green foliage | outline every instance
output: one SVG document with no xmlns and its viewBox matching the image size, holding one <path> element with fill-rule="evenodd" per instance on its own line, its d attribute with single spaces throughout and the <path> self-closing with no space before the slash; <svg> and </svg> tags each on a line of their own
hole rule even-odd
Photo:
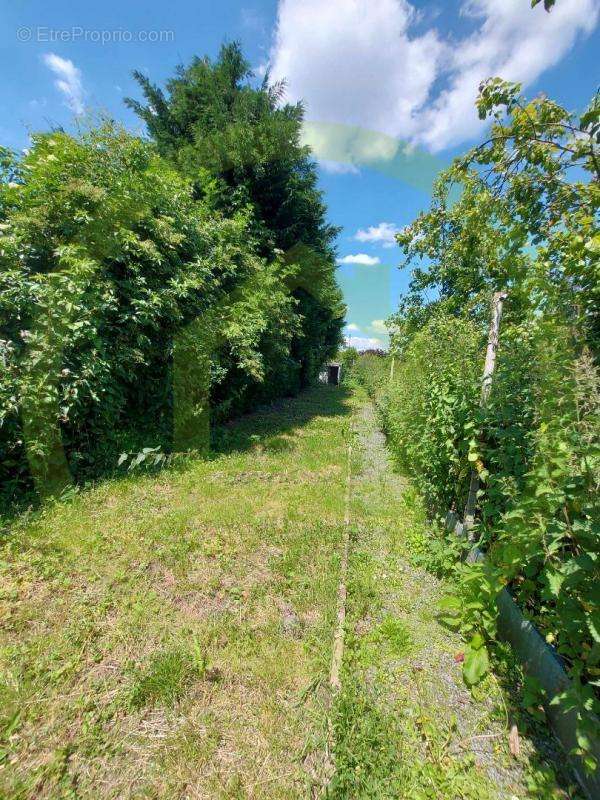
<svg viewBox="0 0 600 800">
<path fill-rule="evenodd" d="M 207 211 L 193 201 L 190 185 L 159 159 L 150 147 L 108 123 L 75 139 L 62 133 L 35 136 L 32 148 L 19 165 L 21 180 L 5 187 L 6 220 L 1 231 L 2 333 L 7 355 L 8 379 L 2 386 L 3 471 L 23 469 L 25 438 L 40 467 L 30 463 L 33 474 L 43 472 L 46 452 L 53 444 L 43 440 L 61 425 L 67 447 L 81 453 L 93 439 L 112 429 L 127 415 L 157 412 L 164 404 L 170 340 L 177 328 L 199 313 L 235 275 L 237 264 L 224 248 L 233 246 L 243 253 L 244 219 L 209 223 Z M 214 259 L 215 250 L 221 250 L 224 259 Z"/>
<path fill-rule="evenodd" d="M 488 672 L 489 666 L 489 659 L 487 650 L 483 637 L 479 634 L 475 634 L 469 643 L 465 653 L 463 665 L 463 676 L 468 686 L 472 686 L 478 683 L 484 675 Z"/>
<path fill-rule="evenodd" d="M 435 317 L 413 338 L 397 361 L 394 376 L 380 396 L 379 405 L 393 452 L 400 466 L 418 477 L 421 490 L 429 506 L 441 512 L 449 507 L 458 495 L 461 499 L 466 491 L 470 469 L 469 455 L 470 443 L 477 437 L 478 405 L 477 387 L 479 378 L 481 339 L 473 323 L 462 319 L 440 315 Z"/>
<path fill-rule="evenodd" d="M 333 242 L 338 230 L 326 222 L 322 195 L 317 186 L 317 171 L 308 148 L 300 144 L 303 106 L 282 104 L 283 84 L 270 85 L 268 74 L 258 86 L 252 84 L 253 75 L 238 43 L 224 44 L 217 60 L 195 58 L 187 67 L 180 66 L 164 92 L 139 72 L 133 73 L 142 89 L 146 104 L 128 98 L 127 103 L 144 121 L 160 152 L 193 181 L 196 193 L 225 215 L 251 208 L 250 225 L 261 254 L 273 259 L 281 250 L 291 271 L 289 285 L 295 296 L 297 321 L 291 349 L 292 366 L 288 362 L 288 353 L 276 352 L 277 337 L 272 337 L 263 349 L 271 355 L 269 374 L 279 392 L 292 391 L 315 380 L 322 362 L 333 356 L 339 346 L 344 313 L 341 294 L 335 280 L 335 261 Z M 252 389 L 240 384 L 235 391 L 252 395 Z M 270 397 L 259 392 L 263 400 Z"/>
<path fill-rule="evenodd" d="M 207 58 L 194 58 L 189 66 L 178 68 L 175 76 L 167 82 L 166 94 L 139 72 L 133 74 L 143 90 L 146 106 L 130 98 L 126 102 L 145 122 L 161 153 L 174 160 L 183 171 L 199 183 L 199 190 L 210 194 L 213 200 L 228 209 L 239 208 L 251 203 L 256 213 L 256 225 L 263 231 L 265 245 L 275 245 L 286 252 L 300 241 L 318 252 L 329 248 L 337 230 L 325 222 L 322 198 L 316 188 L 317 174 L 308 149 L 299 143 L 304 108 L 300 105 L 281 104 L 283 84 L 270 85 L 268 74 L 257 88 L 251 84 L 252 73 L 238 43 L 223 45 L 217 60 L 213 63 Z M 202 174 L 212 175 L 213 181 L 207 188 L 203 185 Z"/>
<path fill-rule="evenodd" d="M 119 452 L 151 446 L 172 447 L 173 426 L 180 440 L 196 415 L 206 412 L 208 392 L 231 403 L 238 387 L 262 386 L 280 359 L 290 359 L 298 321 L 289 281 L 294 269 L 276 255 L 270 262 L 258 255 L 247 211 L 224 216 L 193 196 L 193 186 L 158 155 L 155 148 L 107 122 L 74 138 L 63 133 L 37 135 L 30 150 L 1 186 L 0 271 L 0 336 L 4 368 L 0 385 L 0 481 L 12 496 L 31 475 L 41 493 L 60 491 L 70 480 L 70 468 L 79 476 L 114 467 Z M 191 364 L 204 364 L 202 374 L 190 369 Z M 315 359 L 325 346 L 318 341 Z M 199 442 L 189 440 L 185 445 L 199 447 Z"/>
<path fill-rule="evenodd" d="M 384 386 L 390 372 L 390 358 L 383 355 L 378 355 L 371 353 L 364 353 L 356 360 L 352 369 L 352 374 L 355 380 L 365 388 L 370 397 L 374 398 L 377 397 L 382 387 Z"/>
<path fill-rule="evenodd" d="M 337 354 L 337 360 L 341 365 L 341 379 L 343 383 L 351 381 L 353 377 L 356 365 L 359 359 L 359 354 L 355 347 L 346 347 Z"/>
<path fill-rule="evenodd" d="M 380 405 L 392 449 L 403 467 L 417 476 L 430 510 L 442 516 L 449 507 L 462 514 L 469 471 L 474 467 L 480 478 L 476 534 L 488 554 L 488 565 L 464 564 L 454 570 L 460 588 L 449 617 L 471 638 L 465 657 L 465 680 L 475 684 L 486 668 L 485 642 L 496 637 L 496 594 L 505 584 L 562 656 L 573 680 L 574 689 L 564 701 L 597 711 L 600 682 L 600 550 L 600 502 L 600 401 L 598 363 L 600 352 L 600 274 L 598 242 L 600 104 L 597 95 L 579 119 L 546 97 L 525 102 L 517 86 L 493 78 L 483 83 L 477 105 L 481 117 L 493 116 L 490 139 L 458 160 L 440 177 L 430 209 L 397 237 L 410 262 L 426 258 L 427 266 L 413 269 L 410 291 L 393 320 L 398 361 L 394 379 L 380 395 Z M 482 361 L 492 292 L 508 292 L 491 397 L 486 409 L 478 409 Z M 432 563 L 439 571 L 445 552 L 444 540 L 432 539 Z M 580 720 L 580 755 L 587 757 L 587 722 Z"/>
<path fill-rule="evenodd" d="M 90 478 L 115 467 L 119 452 L 208 449 L 211 419 L 220 420 L 281 395 L 292 394 L 316 380 L 320 366 L 338 349 L 345 308 L 335 279 L 334 228 L 327 224 L 314 162 L 300 142 L 301 106 L 278 106 L 282 87 L 250 84 L 250 72 L 238 45 L 225 46 L 217 63 L 196 59 L 168 83 L 168 98 L 137 73 L 149 106 L 129 102 L 147 123 L 155 144 L 140 140 L 107 121 L 74 137 L 61 132 L 34 136 L 31 150 L 21 159 L 0 148 L 0 354 L 5 368 L 0 379 L 0 484 L 9 499 L 34 482 L 41 494 L 60 494 L 72 477 Z"/>
</svg>

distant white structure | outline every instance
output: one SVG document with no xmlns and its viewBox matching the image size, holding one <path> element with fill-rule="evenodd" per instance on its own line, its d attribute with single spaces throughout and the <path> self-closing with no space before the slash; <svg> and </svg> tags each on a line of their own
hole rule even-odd
<svg viewBox="0 0 600 800">
<path fill-rule="evenodd" d="M 340 385 L 342 367 L 339 362 L 329 362 L 324 365 L 319 374 L 319 380 L 321 383 L 333 385 Z"/>
</svg>

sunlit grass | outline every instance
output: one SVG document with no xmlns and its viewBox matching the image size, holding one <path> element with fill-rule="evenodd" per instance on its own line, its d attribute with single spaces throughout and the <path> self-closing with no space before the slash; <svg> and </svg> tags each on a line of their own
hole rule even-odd
<svg viewBox="0 0 600 800">
<path fill-rule="evenodd" d="M 0 636 L 0 797 L 105 800 L 109 798 L 263 798 L 273 800 L 329 796 L 338 800 L 453 798 L 492 800 L 507 796 L 555 797 L 552 774 L 509 762 L 502 693 L 490 676 L 473 699 L 462 683 L 460 665 L 453 660 L 463 641 L 437 623 L 438 602 L 445 588 L 410 560 L 428 542 L 425 516 L 418 494 L 390 469 L 369 408 L 362 393 L 322 387 L 219 430 L 209 460 L 192 459 L 156 474 L 138 474 L 106 482 L 15 526 L 0 555 L 0 599 L 3 624 Z M 328 684 L 345 513 L 347 446 L 352 441 L 352 479 L 346 644 L 341 692 L 332 706 Z M 523 788 L 526 777 L 544 787 L 529 796 Z M 331 779 L 329 748 L 337 770 Z M 484 748 L 480 756 L 464 740 Z"/>
<path fill-rule="evenodd" d="M 323 388 L 226 427 L 217 438 L 216 451 L 208 461 L 194 460 L 179 468 L 107 482 L 65 504 L 49 507 L 33 521 L 16 525 L 4 545 L 1 564 L 2 608 L 5 623 L 1 636 L 0 797 L 175 797 L 185 790 L 203 797 L 304 797 L 318 776 L 326 726 L 323 694 L 329 663 L 342 526 L 348 408 L 342 391 Z"/>
</svg>

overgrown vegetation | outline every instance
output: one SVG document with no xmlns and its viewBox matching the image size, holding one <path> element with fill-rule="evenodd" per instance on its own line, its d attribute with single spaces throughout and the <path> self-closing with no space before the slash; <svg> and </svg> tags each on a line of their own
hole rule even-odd
<svg viewBox="0 0 600 800">
<path fill-rule="evenodd" d="M 287 285 L 294 298 L 295 322 L 291 346 L 283 352 L 278 336 L 271 337 L 265 347 L 269 356 L 269 384 L 276 388 L 260 392 L 263 398 L 295 390 L 314 380 L 322 363 L 333 355 L 338 344 L 344 310 L 334 275 L 334 240 L 339 230 L 326 221 L 326 209 L 317 186 L 317 173 L 308 148 L 299 143 L 304 112 L 301 104 L 283 104 L 284 84 L 270 84 L 268 73 L 256 88 L 250 66 L 237 43 L 223 46 L 216 62 L 195 58 L 188 67 L 180 67 L 163 91 L 138 71 L 134 74 L 142 89 L 146 105 L 130 98 L 126 101 L 145 123 L 160 153 L 192 181 L 196 195 L 205 198 L 213 208 L 228 216 L 241 211 L 250 211 L 251 231 L 260 255 L 271 261 L 281 258 L 288 269 Z M 242 375 L 238 385 L 230 375 L 225 396 L 218 392 L 218 399 L 231 407 L 231 392 L 246 394 L 249 390 Z"/>
<path fill-rule="evenodd" d="M 485 640 L 495 637 L 495 599 L 499 588 L 506 584 L 564 659 L 574 683 L 573 700 L 591 710 L 598 710 L 597 690 L 600 685 L 600 442 L 600 405 L 598 362 L 600 339 L 600 236 L 598 232 L 600 100 L 597 95 L 579 119 L 545 97 L 526 102 L 516 87 L 494 78 L 482 85 L 478 106 L 482 117 L 494 117 L 490 139 L 455 162 L 438 180 L 431 208 L 397 237 L 408 261 L 427 259 L 413 270 L 410 291 L 391 322 L 396 328 L 393 345 L 396 361 L 394 378 L 378 390 L 378 402 L 393 451 L 404 468 L 417 477 L 430 511 L 442 518 L 450 507 L 462 513 L 472 467 L 481 479 L 475 537 L 488 552 L 490 566 L 462 565 L 457 569 L 461 596 L 455 608 L 477 654 L 471 661 L 485 667 Z M 484 410 L 479 409 L 479 392 L 492 292 L 507 292 L 491 400 Z M 581 724 L 579 754 L 587 758 L 588 732 Z"/>
<path fill-rule="evenodd" d="M 213 461 L 173 458 L 176 451 L 206 451 L 213 423 L 309 386 L 339 345 L 344 309 L 335 278 L 334 227 L 328 224 L 311 152 L 301 145 L 302 105 L 283 104 L 283 85 L 256 82 L 238 44 L 225 45 L 216 61 L 195 58 L 161 88 L 137 71 L 143 99 L 126 101 L 147 125 L 148 138 L 136 138 L 107 119 L 70 135 L 61 131 L 36 134 L 22 157 L 0 148 L 0 500 L 15 505 L 32 491 L 67 498 L 20 517 L 3 541 L 1 602 L 7 619 L 0 648 L 0 787 L 10 797 L 136 796 L 293 797 L 321 791 L 326 781 L 326 684 L 346 497 L 346 397 L 323 387 L 289 407 L 215 431 Z M 490 139 L 455 162 L 438 180 L 431 208 L 397 236 L 409 263 L 423 259 L 394 318 L 392 355 L 341 353 L 344 381 L 362 384 L 376 401 L 397 463 L 414 477 L 430 516 L 462 511 L 472 469 L 480 480 L 475 538 L 489 552 L 486 565 L 461 563 L 463 544 L 424 534 L 424 509 L 372 462 L 353 488 L 354 539 L 365 537 L 349 558 L 349 624 L 344 686 L 333 707 L 335 774 L 329 786 L 331 797 L 496 797 L 493 759 L 481 764 L 463 744 L 496 723 L 502 694 L 489 671 L 488 645 L 496 636 L 496 596 L 506 585 L 564 660 L 574 683 L 566 702 L 600 711 L 600 378 L 599 98 L 578 118 L 545 97 L 525 102 L 518 87 L 494 78 L 481 85 L 479 115 L 494 118 Z M 450 652 L 457 639 L 432 617 L 437 583 L 423 591 L 424 572 L 405 570 L 396 512 L 402 512 L 419 564 L 455 578 L 458 595 L 445 600 L 443 622 L 469 636 L 463 653 Z M 508 295 L 491 401 L 480 408 L 479 387 L 491 295 L 499 289 Z M 490 702 L 483 716 L 462 732 L 450 704 L 466 703 L 452 676 L 460 669 L 468 685 Z M 531 797 L 559 796 L 554 774 L 546 765 L 529 775 Z M 592 770 L 589 719 L 580 719 L 577 752 Z M 72 476 L 81 483 L 120 469 L 121 476 L 76 497 Z M 442 714 L 425 687 L 450 686 Z M 504 785 L 524 788 L 525 770 L 507 768 Z M 526 705 L 537 706 L 536 686 L 525 686 Z M 402 607 L 408 596 L 423 601 L 417 610 Z M 376 432 L 365 416 L 363 439 Z M 416 651 L 432 663 L 408 661 Z"/>
<path fill-rule="evenodd" d="M 3 369 L 0 381 L 0 481 L 3 497 L 14 501 L 34 479 L 40 492 L 57 493 L 76 475 L 80 479 L 114 470 L 120 453 L 159 447 L 163 451 L 206 447 L 209 417 L 220 420 L 277 396 L 294 393 L 315 380 L 319 366 L 337 350 L 344 311 L 334 274 L 333 229 L 327 223 L 310 152 L 298 144 L 303 108 L 278 105 L 281 93 L 266 80 L 257 87 L 237 44 L 224 47 L 216 63 L 198 59 L 169 84 L 170 100 L 141 81 L 159 111 L 154 115 L 133 104 L 148 123 L 153 142 L 133 137 L 108 120 L 72 136 L 60 131 L 35 135 L 30 150 L 20 159 L 3 149 L 0 153 L 0 343 Z"/>
<path fill-rule="evenodd" d="M 568 794 L 559 790 L 556 766 L 552 766 L 547 738 L 542 735 L 545 746 L 536 752 L 530 737 L 538 737 L 534 719 L 523 713 L 516 716 L 520 675 L 510 680 L 504 662 L 501 671 L 503 687 L 495 674 L 488 674 L 471 694 L 463 682 L 460 662 L 465 650 L 461 635 L 439 621 L 439 605 L 448 586 L 414 563 L 414 552 L 425 552 L 431 546 L 422 495 L 388 464 L 385 442 L 377 429 L 377 420 L 363 388 L 354 389 L 356 409 L 352 425 L 354 431 L 351 510 L 352 542 L 349 564 L 345 651 L 342 688 L 333 708 L 333 752 L 336 770 L 327 795 L 336 800 L 364 800 L 461 798 L 479 800 L 506 797 L 547 799 L 577 797 L 566 774 L 560 778 Z M 507 717 L 518 720 L 523 747 L 519 761 L 508 753 Z"/>
</svg>

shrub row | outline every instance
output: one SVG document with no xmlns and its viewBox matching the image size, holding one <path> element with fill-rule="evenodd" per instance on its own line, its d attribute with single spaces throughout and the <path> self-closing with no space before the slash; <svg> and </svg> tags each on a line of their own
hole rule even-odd
<svg viewBox="0 0 600 800">
<path fill-rule="evenodd" d="M 172 106 L 183 113 L 178 91 L 184 83 L 188 129 L 169 118 L 170 142 L 151 128 L 155 142 L 134 137 L 111 121 L 92 124 L 74 136 L 61 131 L 34 135 L 29 149 L 22 157 L 0 149 L 0 354 L 3 366 L 0 382 L 0 492 L 5 502 L 13 501 L 33 487 L 57 490 L 70 474 L 83 479 L 114 469 L 120 452 L 152 447 L 165 451 L 205 445 L 208 419 L 223 419 L 285 394 L 293 394 L 316 379 L 320 365 L 337 351 L 345 311 L 335 279 L 334 229 L 327 225 L 310 153 L 299 145 L 302 107 L 279 106 L 277 92 L 266 83 L 253 88 L 249 69 L 237 45 L 226 46 L 215 64 L 197 60 L 171 84 Z M 269 221 L 265 209 L 273 201 L 283 212 Z M 243 153 L 244 163 L 232 172 L 231 165 Z M 191 134 L 195 118 L 204 138 Z M 217 142 L 223 160 L 215 159 Z"/>
<path fill-rule="evenodd" d="M 571 699 L 590 710 L 599 710 L 600 660 L 600 398 L 598 305 L 600 240 L 597 215 L 599 201 L 597 133 L 600 129 L 600 101 L 597 96 L 579 120 L 551 101 L 540 97 L 528 104 L 519 94 L 519 87 L 494 79 L 483 85 L 478 103 L 482 115 L 496 114 L 490 140 L 458 160 L 438 181 L 430 209 L 397 236 L 409 260 L 427 258 L 427 266 L 414 268 L 409 291 L 390 323 L 395 326 L 393 345 L 396 363 L 394 374 L 375 394 L 392 450 L 402 468 L 414 476 L 433 518 L 441 519 L 453 508 L 462 518 L 471 471 L 476 470 L 480 480 L 474 536 L 488 554 L 487 565 L 455 564 L 456 546 L 432 534 L 429 563 L 437 569 L 451 569 L 457 578 L 458 595 L 450 604 L 453 619 L 471 638 L 468 677 L 482 676 L 479 667 L 488 663 L 484 644 L 496 635 L 496 595 L 506 585 L 563 659 L 574 683 Z M 492 293 L 499 290 L 507 293 L 491 399 L 485 409 L 478 407 Z M 581 722 L 578 752 L 595 768 L 589 752 L 589 729 Z"/>
</svg>

